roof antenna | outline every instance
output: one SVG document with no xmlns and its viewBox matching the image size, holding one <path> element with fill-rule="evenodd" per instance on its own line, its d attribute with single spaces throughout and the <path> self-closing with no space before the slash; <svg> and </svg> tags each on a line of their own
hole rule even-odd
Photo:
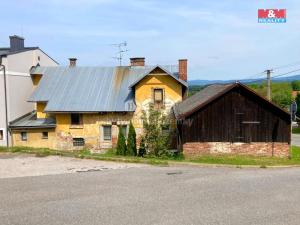
<svg viewBox="0 0 300 225">
<path fill-rule="evenodd" d="M 122 62 L 124 53 L 129 51 L 130 50 L 124 48 L 127 47 L 127 43 L 125 40 L 124 42 L 115 44 L 110 44 L 113 46 L 117 48 L 118 50 L 119 51 L 115 54 L 118 56 L 112 58 L 116 59 L 119 62 L 119 66 L 122 66 Z"/>
</svg>

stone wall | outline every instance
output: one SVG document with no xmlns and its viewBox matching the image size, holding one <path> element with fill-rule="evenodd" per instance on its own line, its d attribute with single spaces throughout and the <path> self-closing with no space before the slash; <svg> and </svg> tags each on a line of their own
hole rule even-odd
<svg viewBox="0 0 300 225">
<path fill-rule="evenodd" d="M 289 143 L 280 143 L 276 142 L 272 143 L 259 142 L 251 143 L 245 143 L 215 142 L 190 142 L 183 145 L 183 154 L 187 157 L 191 158 L 207 154 L 232 154 L 245 155 L 262 156 L 288 157 L 289 157 Z"/>
</svg>

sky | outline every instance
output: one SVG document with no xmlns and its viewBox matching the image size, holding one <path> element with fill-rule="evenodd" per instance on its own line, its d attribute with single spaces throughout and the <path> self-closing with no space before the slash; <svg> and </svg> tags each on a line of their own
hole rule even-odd
<svg viewBox="0 0 300 225">
<path fill-rule="evenodd" d="M 25 39 L 25 46 L 38 46 L 62 65 L 67 65 L 69 57 L 77 57 L 79 66 L 113 66 L 119 64 L 115 58 L 118 50 L 113 44 L 126 42 L 128 51 L 124 55 L 123 65 L 129 64 L 129 57 L 146 57 L 146 65 L 167 64 L 177 64 L 180 58 L 188 58 L 188 80 L 202 79 L 230 79 L 257 78 L 265 75 L 260 73 L 267 69 L 298 62 L 295 66 L 282 69 L 274 70 L 274 75 L 300 68 L 300 0 L 184 0 L 73 0 L 69 1 L 49 0 L 45 1 L 25 0 L 1 1 L 1 12 L 0 47 L 9 46 L 9 35 L 22 35 Z M 287 9 L 287 22 L 280 24 L 262 24 L 257 22 L 257 9 Z"/>
</svg>

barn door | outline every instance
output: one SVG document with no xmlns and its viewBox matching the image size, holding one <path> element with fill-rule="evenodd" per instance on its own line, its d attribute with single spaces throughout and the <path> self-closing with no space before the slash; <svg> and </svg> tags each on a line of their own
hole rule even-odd
<svg viewBox="0 0 300 225">
<path fill-rule="evenodd" d="M 241 111 L 237 109 L 235 109 L 234 112 L 234 127 L 233 142 L 244 142 L 245 140 L 245 132 L 243 124 L 244 116 L 245 116 L 244 112 Z"/>
</svg>

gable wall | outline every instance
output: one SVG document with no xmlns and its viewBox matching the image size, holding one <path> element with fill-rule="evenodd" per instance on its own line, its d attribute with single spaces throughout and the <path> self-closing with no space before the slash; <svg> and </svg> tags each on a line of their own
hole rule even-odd
<svg viewBox="0 0 300 225">
<path fill-rule="evenodd" d="M 288 116 L 276 108 L 267 104 L 258 97 L 243 90 L 235 88 L 235 89 L 224 95 L 193 114 L 186 119 L 182 127 L 182 137 L 183 143 L 188 142 L 272 142 L 290 142 L 290 122 Z M 252 122 L 258 122 L 256 124 Z"/>
</svg>

